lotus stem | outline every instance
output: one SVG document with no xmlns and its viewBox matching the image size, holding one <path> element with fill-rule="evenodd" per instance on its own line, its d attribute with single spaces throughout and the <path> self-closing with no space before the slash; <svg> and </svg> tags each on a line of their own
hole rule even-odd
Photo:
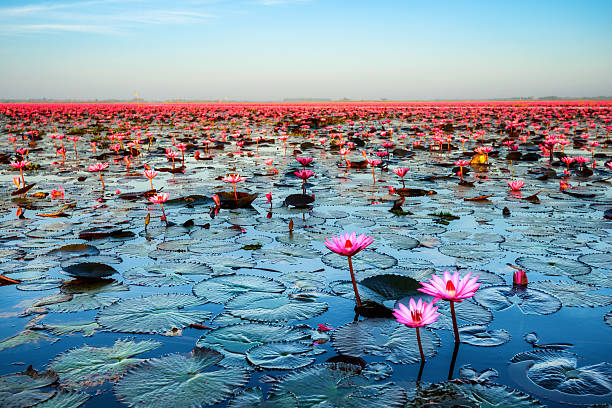
<svg viewBox="0 0 612 408">
<path fill-rule="evenodd" d="M 164 219 L 166 226 L 167 227 L 168 227 L 168 223 L 164 208 L 163 203 L 160 203 Z"/>
<path fill-rule="evenodd" d="M 420 334 L 419 327 L 416 327 L 417 340 L 419 348 L 419 350 L 422 362 L 424 363 L 425 361 L 425 359 L 422 347 L 421 339 Z"/>
<path fill-rule="evenodd" d="M 105 185 L 101 174 L 101 171 L 99 171 L 99 174 L 103 189 L 105 189 Z"/>
<path fill-rule="evenodd" d="M 348 256 L 348 260 L 351 278 L 357 304 L 357 305 L 360 309 L 362 306 L 360 298 L 357 287 L 353 269 L 351 256 Z"/>
<path fill-rule="evenodd" d="M 236 189 L 236 183 L 233 183 L 233 189 L 236 203 L 237 201 L 238 203 L 238 199 Z"/>
<path fill-rule="evenodd" d="M 461 342 L 460 341 L 456 318 L 454 303 L 453 301 L 450 301 L 450 307 L 453 325 L 454 335 L 456 344 L 457 343 Z"/>
</svg>

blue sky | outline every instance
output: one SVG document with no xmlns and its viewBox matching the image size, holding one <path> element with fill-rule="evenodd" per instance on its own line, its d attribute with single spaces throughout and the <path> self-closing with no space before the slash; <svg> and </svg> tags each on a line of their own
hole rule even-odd
<svg viewBox="0 0 612 408">
<path fill-rule="evenodd" d="M 491 98 L 518 96 L 585 96 L 612 95 L 612 1 L 425 1 L 201 0 L 164 1 L 156 0 L 64 0 L 52 1 L 4 0 L 0 2 L 0 98 L 133 98 L 136 91 L 141 98 L 153 100 L 192 99 L 274 100 L 305 97 L 402 100 Z"/>
</svg>

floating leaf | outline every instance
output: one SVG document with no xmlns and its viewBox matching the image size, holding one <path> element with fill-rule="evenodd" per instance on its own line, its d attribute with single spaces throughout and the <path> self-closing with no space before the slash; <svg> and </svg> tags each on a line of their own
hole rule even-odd
<svg viewBox="0 0 612 408">
<path fill-rule="evenodd" d="M 443 246 L 437 249 L 443 254 L 449 256 L 472 261 L 484 261 L 495 258 L 499 256 L 499 251 L 495 248 L 491 248 L 484 245 L 470 244 L 453 244 Z"/>
<path fill-rule="evenodd" d="M 315 259 L 320 257 L 321 253 L 317 250 L 309 248 L 304 248 L 284 246 L 277 246 L 277 247 L 255 250 L 252 254 L 253 259 L 257 260 L 261 260 L 272 263 L 277 263 L 296 264 L 305 259 Z"/>
<path fill-rule="evenodd" d="M 178 286 L 193 283 L 196 278 L 200 279 L 204 277 L 212 275 L 213 271 L 209 266 L 201 263 L 187 262 L 163 262 L 137 267 L 124 272 L 123 276 L 126 281 L 131 284 L 146 286 Z"/>
<path fill-rule="evenodd" d="M 465 300 L 461 302 L 455 302 L 455 307 L 456 317 L 458 321 L 476 325 L 488 325 L 493 319 L 493 313 L 485 307 L 469 300 Z M 452 330 L 452 324 L 450 308 L 450 303 L 446 301 L 438 301 L 436 305 L 440 314 L 438 320 L 430 325 L 431 328 Z M 402 301 L 402 303 L 408 304 L 408 301 Z"/>
<path fill-rule="evenodd" d="M 99 263 L 91 262 L 83 262 L 80 263 L 63 266 L 63 269 L 68 275 L 79 278 L 86 278 L 88 279 L 95 278 L 95 279 L 104 278 L 112 275 L 118 272 L 111 266 Z"/>
<path fill-rule="evenodd" d="M 101 296 L 90 294 L 84 294 L 80 295 L 76 295 L 69 301 L 50 305 L 47 307 L 49 311 L 64 313 L 69 313 L 97 309 L 110 305 L 120 299 L 115 297 Z"/>
<path fill-rule="evenodd" d="M 83 336 L 88 337 L 92 336 L 98 328 L 101 328 L 97 322 L 85 322 L 83 323 L 70 323 L 64 324 L 56 323 L 52 324 L 46 323 L 41 327 L 49 331 L 53 334 L 60 336 L 77 332 L 81 332 Z"/>
<path fill-rule="evenodd" d="M 361 374 L 369 380 L 372 381 L 378 381 L 383 380 L 391 376 L 394 369 L 388 364 L 380 362 L 369 363 L 362 371 Z"/>
<path fill-rule="evenodd" d="M 574 307 L 591 307 L 606 306 L 612 304 L 612 296 L 594 294 L 586 293 L 595 289 L 591 286 L 574 282 L 563 282 L 541 281 L 529 283 L 529 287 L 553 294 L 562 302 L 563 306 Z"/>
<path fill-rule="evenodd" d="M 607 253 L 597 253 L 584 255 L 578 258 L 579 261 L 589 265 L 596 268 L 600 268 L 609 269 L 612 264 L 612 251 Z"/>
<path fill-rule="evenodd" d="M 10 348 L 17 347 L 24 344 L 37 343 L 40 341 L 50 341 L 54 342 L 58 340 L 49 337 L 37 331 L 29 330 L 25 330 L 15 335 L 0 341 L 0 351 Z"/>
<path fill-rule="evenodd" d="M 468 364 L 461 367 L 459 371 L 461 378 L 480 383 L 488 382 L 493 379 L 497 378 L 499 374 L 495 369 L 489 368 L 479 372 L 473 368 L 470 364 Z"/>
<path fill-rule="evenodd" d="M 482 288 L 477 291 L 474 298 L 478 303 L 494 311 L 501 311 L 516 305 L 524 314 L 530 314 L 547 315 L 557 312 L 561 307 L 561 302 L 555 297 L 539 290 L 528 288 L 527 289 L 503 286 L 492 286 L 490 287 Z"/>
<path fill-rule="evenodd" d="M 493 346 L 498 346 L 507 343 L 510 339 L 510 334 L 506 331 L 502 329 L 492 330 L 488 330 L 486 325 L 469 325 L 467 326 L 461 326 L 459 329 L 461 342 L 475 346 L 484 346 L 488 347 Z"/>
<path fill-rule="evenodd" d="M 334 331 L 332 336 L 333 344 L 339 353 L 354 357 L 358 357 L 368 354 L 384 357 L 389 361 L 398 364 L 409 364 L 420 361 L 420 356 L 415 329 L 398 324 L 395 320 L 389 319 L 370 318 L 362 321 L 352 322 L 338 328 Z M 423 350 L 426 357 L 433 357 L 437 352 L 436 348 L 440 344 L 438 336 L 434 333 L 427 329 L 421 327 L 420 332 Z"/>
<path fill-rule="evenodd" d="M 246 356 L 248 362 L 256 367 L 266 369 L 295 369 L 304 367 L 314 362 L 314 358 L 309 355 L 313 352 L 312 346 L 297 341 L 289 342 L 266 343 L 254 346 L 247 351 Z"/>
<path fill-rule="evenodd" d="M 296 397 L 291 392 L 273 396 L 266 400 L 264 398 L 260 387 L 255 387 L 246 389 L 232 399 L 228 405 L 228 408 L 258 408 L 256 407 L 265 408 L 298 408 L 298 402 Z"/>
<path fill-rule="evenodd" d="M 116 382 L 131 367 L 140 363 L 145 360 L 132 357 L 160 347 L 162 343 L 147 340 L 138 342 L 131 340 L 117 340 L 112 347 L 97 347 L 85 346 L 70 350 L 57 356 L 50 364 L 50 368 L 58 374 L 61 384 L 66 387 L 87 387 L 101 384 L 107 381 Z"/>
<path fill-rule="evenodd" d="M 202 281 L 193 286 L 193 290 L 194 294 L 199 297 L 204 297 L 215 303 L 224 303 L 233 297 L 237 295 L 249 292 L 257 292 L 280 293 L 285 290 L 285 286 L 282 284 L 269 278 L 249 275 L 232 275 L 216 277 Z"/>
<path fill-rule="evenodd" d="M 36 404 L 34 408 L 76 408 L 80 407 L 88 401 L 90 397 L 88 394 L 80 392 L 70 391 L 61 391 L 56 393 L 53 397 L 41 403 Z"/>
<path fill-rule="evenodd" d="M 291 393 L 297 397 L 300 407 L 374 408 L 381 407 L 395 408 L 404 407 L 406 400 L 405 390 L 390 383 L 371 385 L 366 378 L 358 374 L 360 370 L 356 366 L 341 364 L 322 364 L 290 373 L 273 386 L 271 390 L 271 397 Z"/>
<path fill-rule="evenodd" d="M 221 327 L 213 330 L 200 338 L 197 343 L 197 347 L 209 347 L 222 353 L 224 357 L 220 364 L 226 367 L 247 367 L 246 356 L 246 352 L 251 348 L 255 346 L 271 342 L 290 341 L 300 341 L 309 340 L 310 336 L 307 331 L 302 328 L 251 322 L 247 323 Z"/>
<path fill-rule="evenodd" d="M 211 313 L 206 311 L 188 309 L 207 303 L 207 299 L 184 294 L 158 294 L 150 296 L 126 299 L 109 306 L 98 313 L 97 322 L 103 327 L 116 331 L 132 333 L 164 333 L 176 329 L 182 329 L 194 323 L 198 323 L 210 319 Z"/>
<path fill-rule="evenodd" d="M 210 405 L 223 401 L 248 382 L 249 374 L 244 368 L 225 368 L 217 370 L 210 370 L 211 367 L 221 361 L 223 357 L 220 353 L 206 348 L 195 348 L 189 356 L 175 354 L 150 360 L 133 369 L 125 375 L 115 387 L 115 393 L 120 401 L 133 407 L 199 407 L 203 405 Z"/>
<path fill-rule="evenodd" d="M 314 317 L 326 311 L 328 307 L 327 303 L 310 301 L 305 301 L 279 294 L 272 293 L 250 292 L 235 297 L 226 303 L 226 310 L 233 315 L 249 320 L 273 322 L 279 321 L 302 320 Z"/>
<path fill-rule="evenodd" d="M 46 401 L 54 395 L 55 391 L 42 390 L 42 388 L 50 386 L 57 381 L 57 377 L 55 373 L 50 371 L 39 373 L 30 367 L 21 373 L 7 375 L 0 377 L 0 406 L 7 408 L 19 408 L 32 406 L 39 402 Z"/>
<path fill-rule="evenodd" d="M 521 257 L 516 260 L 516 263 L 524 269 L 528 271 L 533 270 L 547 275 L 556 276 L 566 276 L 570 277 L 589 273 L 591 269 L 589 266 L 581 262 L 565 258 L 551 258 L 541 259 L 530 257 Z"/>
<path fill-rule="evenodd" d="M 564 394 L 583 395 L 608 396 L 612 394 L 612 364 L 606 362 L 584 367 L 578 368 L 578 359 L 576 354 L 562 350 L 550 350 L 545 349 L 523 352 L 516 355 L 511 359 L 510 363 L 530 362 L 527 372 L 528 378 L 539 386 L 549 390 L 556 390 Z"/>
</svg>

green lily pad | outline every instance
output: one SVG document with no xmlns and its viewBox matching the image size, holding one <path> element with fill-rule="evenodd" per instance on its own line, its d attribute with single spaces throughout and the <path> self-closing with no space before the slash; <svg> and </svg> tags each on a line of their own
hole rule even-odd
<svg viewBox="0 0 612 408">
<path fill-rule="evenodd" d="M 126 299 L 109 306 L 98 313 L 96 320 L 102 327 L 121 332 L 136 333 L 162 333 L 177 329 L 182 329 L 194 323 L 198 323 L 210 319 L 211 313 L 206 311 L 189 309 L 207 303 L 207 299 L 184 294 L 159 294 L 150 296 Z"/>
<path fill-rule="evenodd" d="M 56 393 L 53 397 L 34 406 L 36 408 L 76 408 L 80 407 L 84 404 L 90 399 L 90 395 L 81 392 L 69 391 L 61 391 Z"/>
<path fill-rule="evenodd" d="M 272 322 L 308 319 L 319 315 L 326 311 L 328 307 L 327 303 L 311 301 L 307 301 L 290 297 L 285 294 L 281 294 L 257 292 L 249 292 L 237 296 L 230 300 L 226 304 L 226 310 L 233 315 L 244 319 L 267 322 Z"/>
<path fill-rule="evenodd" d="M 322 364 L 293 372 L 284 377 L 277 383 L 273 385 L 270 393 L 271 397 L 291 393 L 296 396 L 300 407 L 369 408 L 387 407 L 392 408 L 404 407 L 407 398 L 403 389 L 390 383 L 382 384 L 370 384 L 366 377 L 360 376 L 358 367 L 344 364 Z"/>
<path fill-rule="evenodd" d="M 193 293 L 199 297 L 204 297 L 215 303 L 224 303 L 237 295 L 250 292 L 257 292 L 280 293 L 285 290 L 285 286 L 282 284 L 269 278 L 249 275 L 232 275 L 226 276 L 214 277 L 197 283 L 193 288 Z"/>
<path fill-rule="evenodd" d="M 459 330 L 461 342 L 475 346 L 482 346 L 489 347 L 502 345 L 510 341 L 510 333 L 502 329 L 492 330 L 488 330 L 487 326 L 483 325 L 469 325 L 467 326 L 461 326 Z"/>
<path fill-rule="evenodd" d="M 11 374 L 0 377 L 0 406 L 7 408 L 16 408 L 29 407 L 41 402 L 46 401 L 54 395 L 55 391 L 45 390 L 43 388 L 48 387 L 57 381 L 57 376 L 54 372 L 50 371 L 39 373 L 30 367 L 21 373 Z"/>
<path fill-rule="evenodd" d="M 264 397 L 260 387 L 255 387 L 246 389 L 232 399 L 228 405 L 228 408 L 298 408 L 298 402 L 296 397 L 291 392 L 273 396 L 266 400 Z"/>
<path fill-rule="evenodd" d="M 197 347 L 209 347 L 222 353 L 225 357 L 219 364 L 226 367 L 248 367 L 246 360 L 246 354 L 249 349 L 253 347 L 271 342 L 290 341 L 306 341 L 310 339 L 310 335 L 305 329 L 291 326 L 285 326 L 252 322 L 222 327 L 213 330 L 200 338 L 197 343 Z"/>
<path fill-rule="evenodd" d="M 541 281 L 529 283 L 529 287 L 553 294 L 562 302 L 563 306 L 572 307 L 592 307 L 607 306 L 612 304 L 612 296 L 587 293 L 595 289 L 591 286 L 574 282 L 563 282 Z"/>
<path fill-rule="evenodd" d="M 493 286 L 482 288 L 477 291 L 474 298 L 478 303 L 491 310 L 500 311 L 516 306 L 525 314 L 529 314 L 546 315 L 555 313 L 561 308 L 562 304 L 560 300 L 550 294 L 534 289 L 527 287 L 527 289 L 503 286 Z"/>
<path fill-rule="evenodd" d="M 588 274 L 591 270 L 589 266 L 581 262 L 565 258 L 553 257 L 542 259 L 531 257 L 521 257 L 516 260 L 517 264 L 527 271 L 533 270 L 547 275 L 556 276 L 567 276 L 569 277 Z"/>
<path fill-rule="evenodd" d="M 134 356 L 160 347 L 161 343 L 148 340 L 137 342 L 130 340 L 117 340 L 112 347 L 97 347 L 85 346 L 70 350 L 57 356 L 50 364 L 50 368 L 58 374 L 61 384 L 66 387 L 87 387 L 101 384 L 107 381 L 116 382 L 129 368 L 141 363 L 144 359 L 134 358 Z"/>
<path fill-rule="evenodd" d="M 149 286 L 178 286 L 192 283 L 198 280 L 213 274 L 213 270 L 207 265 L 201 263 L 189 262 L 163 262 L 137 267 L 124 272 L 123 276 L 127 283 L 136 285 Z"/>
<path fill-rule="evenodd" d="M 312 346 L 301 342 L 294 341 L 292 342 L 286 342 L 266 343 L 254 346 L 247 351 L 246 356 L 248 362 L 258 368 L 284 370 L 301 368 L 313 363 L 314 359 L 311 355 L 313 351 Z"/>
<path fill-rule="evenodd" d="M 175 354 L 149 360 L 135 368 L 123 377 L 115 387 L 115 393 L 120 401 L 132 407 L 197 407 L 215 404 L 228 398 L 237 390 L 248 382 L 249 376 L 248 371 L 242 368 L 225 368 L 214 370 L 210 369 L 224 358 L 221 353 L 205 348 L 196 348 L 187 356 Z"/>
</svg>

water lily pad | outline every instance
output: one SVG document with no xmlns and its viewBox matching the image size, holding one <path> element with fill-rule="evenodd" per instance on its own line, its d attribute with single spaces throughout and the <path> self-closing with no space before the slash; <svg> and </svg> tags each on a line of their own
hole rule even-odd
<svg viewBox="0 0 612 408">
<path fill-rule="evenodd" d="M 24 344 L 38 343 L 40 341 L 50 341 L 54 342 L 58 340 L 47 336 L 44 334 L 37 331 L 31 330 L 25 330 L 15 335 L 0 341 L 0 351 L 11 348 L 17 347 Z"/>
<path fill-rule="evenodd" d="M 46 401 L 54 395 L 55 391 L 46 390 L 42 388 L 48 387 L 57 381 L 57 376 L 54 372 L 50 371 L 39 373 L 30 367 L 21 373 L 11 374 L 0 377 L 0 406 L 7 408 L 16 408 L 29 407 L 41 402 Z"/>
<path fill-rule="evenodd" d="M 89 310 L 98 309 L 102 307 L 108 306 L 120 299 L 116 297 L 102 296 L 91 294 L 74 295 L 72 300 L 47 306 L 47 309 L 54 312 L 65 313 L 70 313 Z"/>
<path fill-rule="evenodd" d="M 549 390 L 556 390 L 564 394 L 607 396 L 612 395 L 612 364 L 605 362 L 585 367 L 578 367 L 578 359 L 576 354 L 563 350 L 534 350 L 520 353 L 511 358 L 510 363 L 530 362 L 527 372 L 528 378 L 539 386 Z"/>
<path fill-rule="evenodd" d="M 553 294 L 562 302 L 563 306 L 574 307 L 591 307 L 606 306 L 612 304 L 612 296 L 587 293 L 595 289 L 591 286 L 574 282 L 562 282 L 540 281 L 529 283 L 529 287 Z"/>
<path fill-rule="evenodd" d="M 215 329 L 200 338 L 197 343 L 197 347 L 209 347 L 222 353 L 225 357 L 219 364 L 226 367 L 248 367 L 246 360 L 246 352 L 251 348 L 255 346 L 271 342 L 290 341 L 304 341 L 310 339 L 309 333 L 304 328 L 250 322 L 248 323 L 226 326 Z"/>
<path fill-rule="evenodd" d="M 210 301 L 216 303 L 224 303 L 233 297 L 237 295 L 249 292 L 257 292 L 280 293 L 285 290 L 285 286 L 281 283 L 268 278 L 249 275 L 232 275 L 216 277 L 202 281 L 193 286 L 193 290 L 194 294 L 199 297 L 205 297 Z"/>
<path fill-rule="evenodd" d="M 464 322 L 475 325 L 488 325 L 493 319 L 493 314 L 485 307 L 470 300 L 465 300 L 461 302 L 455 302 L 455 307 L 456 317 L 459 322 Z M 437 311 L 441 314 L 438 318 L 438 320 L 430 325 L 431 328 L 452 330 L 452 322 L 450 308 L 450 303 L 446 301 L 438 301 L 435 305 L 439 307 Z M 401 302 L 407 305 L 409 301 L 403 300 Z"/>
<path fill-rule="evenodd" d="M 568 276 L 568 277 L 587 274 L 591 271 L 591 268 L 587 265 L 581 262 L 565 258 L 552 257 L 541 259 L 530 257 L 521 257 L 516 260 L 517 264 L 527 271 L 532 270 L 548 275 L 555 276 Z"/>
<path fill-rule="evenodd" d="M 117 273 L 116 269 L 109 265 L 93 262 L 83 262 L 79 263 L 69 265 L 62 266 L 63 270 L 69 275 L 77 278 L 94 279 L 104 278 L 112 275 Z"/>
<path fill-rule="evenodd" d="M 34 406 L 36 408 L 76 408 L 80 407 L 84 404 L 90 399 L 90 395 L 81 392 L 69 391 L 61 391 L 56 393 L 53 397 Z"/>
<path fill-rule="evenodd" d="M 482 288 L 477 291 L 474 298 L 478 303 L 494 311 L 501 311 L 516 306 L 525 314 L 531 314 L 546 315 L 555 313 L 561 308 L 562 304 L 560 300 L 549 294 L 529 287 L 525 289 L 505 286 L 492 286 L 490 287 Z"/>
<path fill-rule="evenodd" d="M 484 245 L 473 244 L 453 244 L 443 246 L 438 249 L 442 254 L 453 257 L 470 261 L 480 261 L 482 262 L 499 256 L 499 251 L 494 248 L 488 247 Z"/>
<path fill-rule="evenodd" d="M 260 387 L 255 387 L 246 389 L 232 399 L 228 405 L 228 408 L 258 408 L 256 407 L 265 408 L 298 408 L 298 402 L 296 397 L 291 393 L 286 393 L 273 396 L 266 400 L 264 397 Z"/>
<path fill-rule="evenodd" d="M 288 393 L 292 393 L 297 397 L 300 407 L 321 407 L 350 408 L 401 407 L 406 403 L 406 396 L 404 390 L 400 387 L 395 386 L 390 383 L 373 385 L 369 383 L 367 379 L 359 374 L 358 366 L 339 364 L 322 364 L 293 372 L 284 377 L 271 388 L 271 397 Z"/>
<path fill-rule="evenodd" d="M 83 336 L 88 337 L 92 336 L 98 328 L 101 328 L 97 322 L 77 322 L 75 323 L 68 323 L 64 324 L 60 323 L 46 323 L 41 327 L 46 330 L 47 330 L 53 334 L 60 336 L 75 333 L 77 332 L 82 333 Z"/>
<path fill-rule="evenodd" d="M 233 315 L 249 320 L 269 322 L 297 320 L 302 320 L 314 317 L 326 311 L 328 307 L 327 303 L 312 301 L 306 301 L 275 293 L 249 292 L 237 296 L 230 300 L 226 304 L 226 310 Z"/>
<path fill-rule="evenodd" d="M 161 343 L 148 340 L 137 342 L 130 340 L 117 340 L 112 347 L 97 347 L 85 346 L 70 350 L 57 356 L 50 364 L 50 368 L 58 374 L 61 384 L 66 387 L 87 387 L 101 384 L 107 381 L 116 382 L 129 369 L 145 360 L 133 357 L 160 347 Z"/>
<path fill-rule="evenodd" d="M 192 283 L 196 280 L 212 275 L 213 271 L 209 266 L 201 263 L 189 262 L 163 262 L 137 267 L 124 272 L 123 276 L 127 283 L 145 286 L 178 286 Z"/>
<path fill-rule="evenodd" d="M 461 342 L 475 346 L 486 346 L 484 347 L 498 346 L 506 343 L 510 341 L 510 334 L 506 331 L 502 329 L 492 330 L 488 330 L 487 326 L 481 325 L 469 325 L 467 326 L 461 326 L 459 329 Z"/>
<path fill-rule="evenodd" d="M 372 381 L 378 381 L 383 380 L 391 376 L 393 372 L 393 368 L 389 364 L 381 362 L 376 362 L 368 364 L 362 371 L 361 374 L 365 377 Z"/>
<path fill-rule="evenodd" d="M 245 369 L 239 368 L 226 368 L 211 370 L 212 367 L 223 359 L 223 355 L 211 349 L 201 348 L 196 348 L 187 356 L 175 354 L 149 360 L 135 368 L 125 375 L 115 387 L 115 393 L 120 401 L 133 407 L 199 407 L 203 405 L 211 405 L 225 400 L 241 387 L 247 383 L 249 375 Z"/>
<path fill-rule="evenodd" d="M 462 379 L 466 379 L 470 381 L 481 383 L 485 383 L 497 378 L 499 374 L 495 369 L 489 368 L 479 371 L 475 369 L 469 364 L 460 367 L 459 373 Z"/>
<path fill-rule="evenodd" d="M 409 364 L 420 361 L 420 356 L 415 329 L 398 324 L 395 320 L 387 319 L 370 318 L 362 321 L 352 322 L 338 328 L 334 332 L 332 336 L 333 344 L 339 353 L 354 357 L 358 357 L 368 354 L 384 357 L 389 361 L 398 364 Z M 433 357 L 437 352 L 436 348 L 440 345 L 439 337 L 430 330 L 422 328 L 420 330 L 423 351 L 426 357 Z"/>
<path fill-rule="evenodd" d="M 314 259 L 318 258 L 322 255 L 318 250 L 310 248 L 304 248 L 284 246 L 277 246 L 277 247 L 255 250 L 252 254 L 253 259 L 274 263 L 296 264 L 301 262 L 305 259 Z"/>
<path fill-rule="evenodd" d="M 584 255 L 578 258 L 579 261 L 589 265 L 595 268 L 605 268 L 609 269 L 612 265 L 612 251 L 607 253 L 597 253 Z"/>
<path fill-rule="evenodd" d="M 313 351 L 312 346 L 301 342 L 294 341 L 292 342 L 286 342 L 266 343 L 254 346 L 247 351 L 246 356 L 248 362 L 256 367 L 266 369 L 277 369 L 282 370 L 302 368 L 314 362 L 314 358 L 310 355 Z"/>
<path fill-rule="evenodd" d="M 126 299 L 111 305 L 100 311 L 97 317 L 97 321 L 101 326 L 115 331 L 133 333 L 162 333 L 177 329 L 182 329 L 194 323 L 199 323 L 210 318 L 211 312 L 199 310 L 190 310 L 208 301 L 204 298 L 183 294 L 158 294 L 150 296 Z"/>
</svg>

